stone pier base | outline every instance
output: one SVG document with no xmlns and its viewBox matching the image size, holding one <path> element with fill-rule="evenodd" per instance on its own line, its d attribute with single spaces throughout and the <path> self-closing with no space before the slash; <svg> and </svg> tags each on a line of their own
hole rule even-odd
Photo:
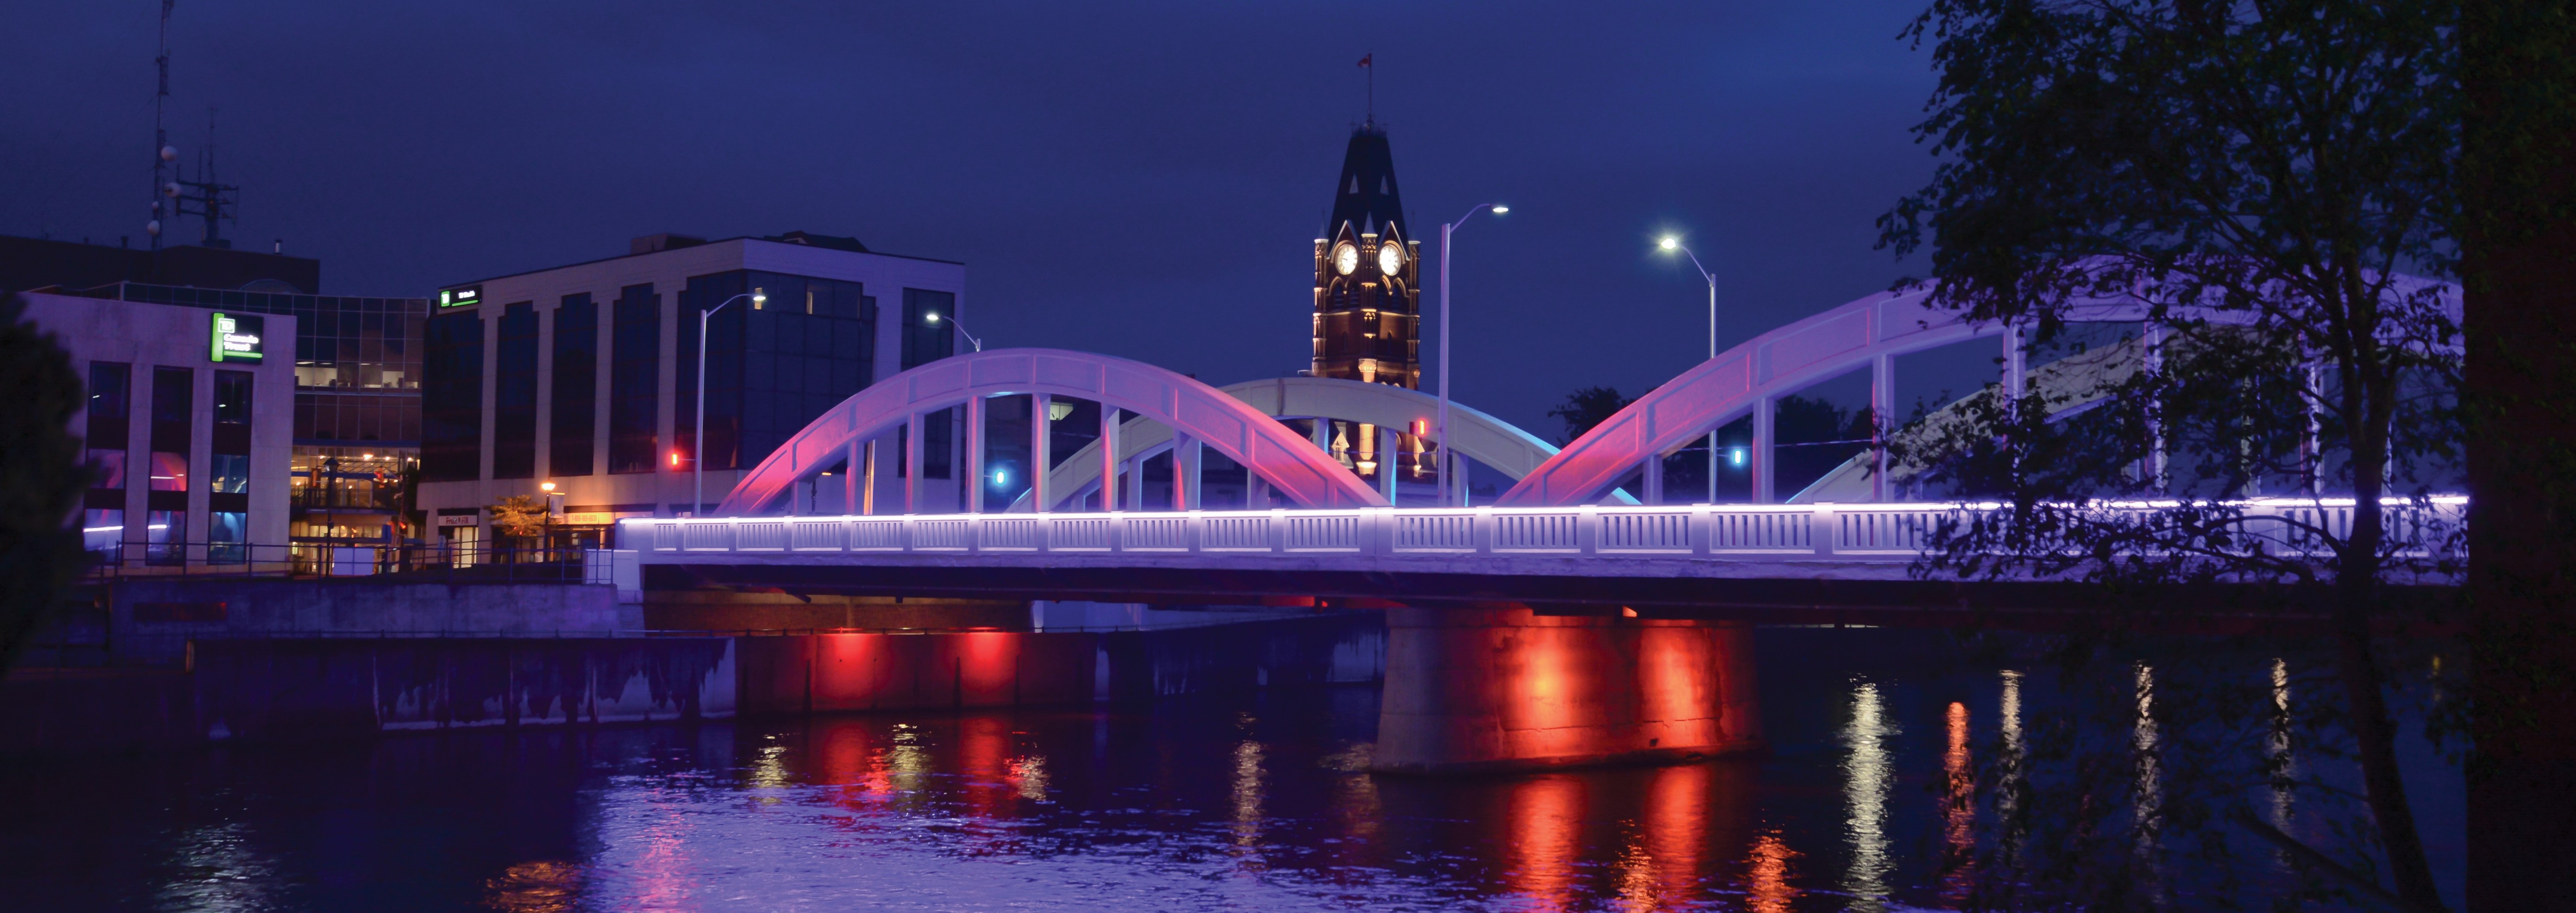
<svg viewBox="0 0 2576 913">
<path fill-rule="evenodd" d="M 1373 768 L 1382 772 L 1459 772 L 1678 760 L 1756 749 L 1761 745 L 1749 629 L 1719 623 L 1625 618 L 1536 616 L 1530 610 L 1389 609 L 1386 677 Z"/>
</svg>

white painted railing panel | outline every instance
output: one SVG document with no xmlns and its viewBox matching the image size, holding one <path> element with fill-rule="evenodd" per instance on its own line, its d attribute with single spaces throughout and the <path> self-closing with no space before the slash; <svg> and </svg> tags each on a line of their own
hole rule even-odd
<svg viewBox="0 0 2576 913">
<path fill-rule="evenodd" d="M 734 525 L 730 523 L 694 523 L 684 526 L 684 549 L 691 551 L 731 551 L 734 546 Z"/>
<path fill-rule="evenodd" d="M 791 544 L 795 551 L 838 551 L 843 549 L 843 532 L 847 524 L 840 520 L 802 520 L 791 523 Z"/>
<path fill-rule="evenodd" d="M 1358 552 L 1366 547 L 1363 529 L 1363 516 L 1355 514 L 1332 514 L 1314 515 L 1290 512 L 1286 517 L 1284 549 L 1293 552 L 1329 551 Z"/>
<path fill-rule="evenodd" d="M 1121 551 L 1186 551 L 1189 547 L 1188 530 L 1185 516 L 1171 515 L 1149 516 L 1126 515 L 1122 527 Z"/>
<path fill-rule="evenodd" d="M 1202 551 L 1275 551 L 1271 539 L 1271 518 L 1266 515 L 1209 515 L 1202 518 Z"/>
<path fill-rule="evenodd" d="M 906 522 L 900 518 L 861 518 L 852 521 L 850 531 L 850 548 L 854 551 L 899 551 L 905 547 Z"/>
<path fill-rule="evenodd" d="M 1840 510 L 1835 515 L 1836 552 L 1896 552 L 1919 553 L 1946 510 L 1880 510 Z"/>
<path fill-rule="evenodd" d="M 1039 551 L 1045 546 L 1045 531 L 1037 518 L 980 517 L 979 547 L 986 550 L 1009 551 Z"/>
<path fill-rule="evenodd" d="M 1580 550 L 1579 515 L 1565 512 L 1526 513 L 1499 511 L 1494 514 L 1495 530 L 1495 550 L 1499 552 L 1574 552 Z"/>
<path fill-rule="evenodd" d="M 1398 551 L 1475 551 L 1473 514 L 1459 513 L 1439 513 L 1435 514 L 1397 514 L 1396 519 L 1394 548 Z"/>
<path fill-rule="evenodd" d="M 1052 551 L 1109 551 L 1112 547 L 1110 518 L 1102 516 L 1052 517 L 1047 547 Z"/>
<path fill-rule="evenodd" d="M 1816 512 L 1810 508 L 1787 511 L 1767 509 L 1745 512 L 1714 510 L 1709 513 L 1711 550 L 1715 552 L 1732 551 L 1772 552 L 1781 551 L 1813 551 L 1812 528 Z"/>
<path fill-rule="evenodd" d="M 910 520 L 913 534 L 912 549 L 916 551 L 961 551 L 970 549 L 974 543 L 974 528 L 971 520 L 963 518 L 949 519 L 934 519 L 923 518 Z"/>
<path fill-rule="evenodd" d="M 1691 514 L 1687 512 L 1629 512 L 1603 513 L 1600 550 L 1607 552 L 1687 552 L 1691 550 L 1690 535 Z"/>
</svg>

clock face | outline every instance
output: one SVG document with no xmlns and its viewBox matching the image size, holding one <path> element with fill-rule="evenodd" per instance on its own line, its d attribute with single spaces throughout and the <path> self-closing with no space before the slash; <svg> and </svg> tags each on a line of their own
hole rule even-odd
<svg viewBox="0 0 2576 913">
<path fill-rule="evenodd" d="M 1348 275 L 1354 272 L 1358 266 L 1360 254 L 1356 246 L 1346 242 L 1337 246 L 1334 253 L 1334 264 L 1339 273 L 1343 275 Z"/>
<path fill-rule="evenodd" d="M 1399 273 L 1403 264 L 1403 251 L 1397 243 L 1390 241 L 1382 245 L 1378 253 L 1378 265 L 1383 275 L 1394 276 Z"/>
</svg>

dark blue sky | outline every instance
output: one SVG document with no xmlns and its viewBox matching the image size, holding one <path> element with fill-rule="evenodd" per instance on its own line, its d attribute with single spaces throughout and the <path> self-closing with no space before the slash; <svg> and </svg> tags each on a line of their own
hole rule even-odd
<svg viewBox="0 0 2576 913">
<path fill-rule="evenodd" d="M 225 178 L 244 186 L 237 239 L 321 259 L 330 292 L 419 295 L 439 284 L 621 254 L 631 236 L 666 230 L 712 237 L 803 230 L 857 236 L 877 250 L 967 262 L 970 321 L 992 346 L 1046 345 L 1124 354 L 1221 382 L 1292 373 L 1308 358 L 1309 252 L 1364 93 L 1358 57 L 1375 52 L 1378 118 L 1388 126 L 1410 217 L 1427 232 L 1477 201 L 1507 200 L 1514 213 L 1462 229 L 1455 268 L 1457 398 L 1549 434 L 1543 410 L 1575 386 L 1606 383 L 1639 394 L 1704 356 L 1704 285 L 1651 248 L 1659 232 L 1681 232 L 1719 274 L 1725 343 L 1885 287 L 1910 267 L 1875 249 L 1872 219 L 1929 175 L 1932 159 L 1907 134 L 1933 84 L 1927 55 L 1895 38 L 1924 0 L 1823 3 L 701 4 L 642 2 L 180 3 L 172 26 L 173 141 L 192 160 L 216 106 Z M 0 6 L 0 25 L 21 38 L 1 60 L 0 232 L 113 242 L 140 233 L 147 206 L 155 0 L 19 3 Z"/>
</svg>

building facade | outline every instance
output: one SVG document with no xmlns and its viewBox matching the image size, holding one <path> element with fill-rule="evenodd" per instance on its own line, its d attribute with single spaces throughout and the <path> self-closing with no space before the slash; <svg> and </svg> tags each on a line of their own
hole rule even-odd
<svg viewBox="0 0 2576 913">
<path fill-rule="evenodd" d="M 712 509 L 745 473 L 824 410 L 879 379 L 955 353 L 965 284 L 963 264 L 869 252 L 853 239 L 803 234 L 705 241 L 667 234 L 635 239 L 627 256 L 449 286 L 438 293 L 425 327 L 420 505 L 440 538 L 453 545 L 484 548 L 501 541 L 488 508 L 514 495 L 549 504 L 548 536 L 557 545 L 609 546 L 617 518 L 691 515 Z M 944 455 L 957 445 L 946 423 L 925 431 L 925 448 Z M 704 413 L 698 409 L 700 314 L 707 313 Z M 953 459 L 926 466 L 928 479 L 955 489 Z M 696 483 L 700 419 L 705 426 L 703 493 Z"/>
<path fill-rule="evenodd" d="M 88 389 L 88 405 L 72 424 L 97 472 L 81 506 L 84 543 L 100 560 L 140 572 L 222 566 L 284 572 L 292 562 L 288 541 L 289 463 L 295 372 L 282 343 L 296 336 L 297 318 L 29 292 L 26 318 L 57 336 Z"/>
<path fill-rule="evenodd" d="M 290 516 L 286 539 L 306 566 L 370 566 L 371 550 L 422 537 L 421 520 L 409 502 L 410 476 L 417 471 L 420 444 L 422 340 L 430 299 L 319 295 L 215 289 L 122 282 L 80 291 L 82 297 L 293 318 L 292 360 L 281 347 L 280 363 L 291 363 L 293 387 Z"/>
</svg>

